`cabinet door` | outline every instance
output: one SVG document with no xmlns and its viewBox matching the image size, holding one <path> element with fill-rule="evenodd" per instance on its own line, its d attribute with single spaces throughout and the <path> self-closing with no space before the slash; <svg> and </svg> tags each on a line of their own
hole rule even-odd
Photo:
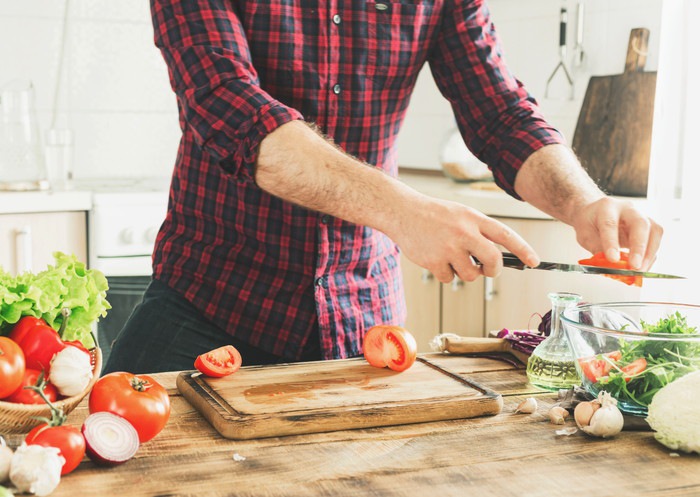
<svg viewBox="0 0 700 497">
<path fill-rule="evenodd" d="M 617 281 L 601 276 L 536 270 L 532 269 L 520 270 L 505 268 L 501 275 L 493 280 L 493 298 L 486 303 L 485 327 L 487 332 L 504 328 L 515 329 L 535 328 L 540 320 L 537 314 L 543 314 L 550 309 L 550 302 L 547 296 L 549 292 L 570 292 L 580 294 L 584 302 L 595 302 L 639 300 L 641 293 L 639 287 L 631 287 Z M 572 228 L 560 222 L 552 220 L 510 219 L 498 219 L 513 228 L 531 244 L 542 260 L 557 262 L 575 262 L 579 259 L 590 255 L 587 251 L 578 245 Z"/>
<path fill-rule="evenodd" d="M 451 284 L 442 284 L 442 324 L 441 329 L 442 333 L 454 333 L 460 336 L 484 336 L 484 323 L 485 293 L 491 283 L 491 279 L 480 278 L 473 282 L 464 282 L 456 278 Z"/>
<path fill-rule="evenodd" d="M 54 262 L 52 254 L 57 251 L 75 255 L 80 261 L 87 262 L 86 217 L 86 212 L 52 212 L 50 213 L 13 214 L 0 214 L 0 264 L 7 272 L 14 274 L 29 270 L 33 272 L 41 271 Z"/>
<path fill-rule="evenodd" d="M 428 271 L 413 263 L 402 255 L 401 261 L 407 310 L 407 318 L 405 326 L 416 338 L 419 352 L 430 352 L 429 341 L 440 332 L 440 294 L 441 290 L 439 281 Z"/>
</svg>

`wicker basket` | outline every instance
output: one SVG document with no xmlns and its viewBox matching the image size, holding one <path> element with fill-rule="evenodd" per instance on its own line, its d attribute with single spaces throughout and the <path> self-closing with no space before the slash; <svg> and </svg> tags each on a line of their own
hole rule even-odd
<svg viewBox="0 0 700 497">
<path fill-rule="evenodd" d="M 0 401 L 0 433 L 24 433 L 44 422 L 36 417 L 51 417 L 50 408 L 45 404 L 20 404 Z M 94 363 L 93 376 L 89 384 L 83 392 L 75 396 L 65 398 L 54 402 L 55 406 L 63 409 L 64 414 L 70 413 L 83 399 L 90 391 L 98 379 L 102 368 L 102 354 L 99 348 L 95 348 L 92 352 L 94 355 Z"/>
</svg>

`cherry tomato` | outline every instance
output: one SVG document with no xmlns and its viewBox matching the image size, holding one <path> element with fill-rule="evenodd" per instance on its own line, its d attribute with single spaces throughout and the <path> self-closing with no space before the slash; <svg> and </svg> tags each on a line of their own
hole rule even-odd
<svg viewBox="0 0 700 497">
<path fill-rule="evenodd" d="M 26 404 L 42 404 L 45 402 L 38 393 L 31 389 L 24 387 L 33 386 L 38 386 L 42 375 L 41 371 L 33 369 L 26 369 L 20 386 L 10 395 L 3 400 L 10 402 Z M 55 386 L 50 383 L 45 378 L 45 384 L 43 391 L 47 398 L 52 402 L 56 401 L 58 397 L 58 392 Z"/>
<path fill-rule="evenodd" d="M 237 349 L 231 345 L 227 345 L 213 350 L 198 356 L 195 361 L 194 365 L 196 369 L 205 375 L 212 377 L 221 377 L 229 375 L 236 372 L 241 367 L 242 361 L 241 355 Z"/>
<path fill-rule="evenodd" d="M 639 358 L 625 366 L 620 369 L 624 373 L 625 381 L 628 382 L 633 378 L 630 378 L 644 371 L 647 366 L 647 362 L 645 358 Z"/>
<path fill-rule="evenodd" d="M 364 338 L 364 356 L 370 365 L 377 367 L 388 367 L 393 370 L 398 372 L 403 371 L 412 366 L 416 359 L 417 347 L 414 337 L 405 329 L 399 326 L 385 325 L 379 325 L 373 327 L 368 330 Z"/>
<path fill-rule="evenodd" d="M 610 361 L 616 362 L 621 359 L 622 355 L 620 351 L 615 351 L 595 356 L 578 359 L 580 368 L 585 376 L 590 382 L 595 383 L 602 377 L 608 375 L 613 366 Z M 610 359 L 609 361 L 604 358 Z"/>
<path fill-rule="evenodd" d="M 155 437 L 163 428 L 167 422 L 170 412 L 170 401 L 166 390 L 158 383 L 150 377 L 145 375 L 136 375 L 126 372 L 113 372 L 102 377 L 94 384 L 89 397 L 89 412 L 110 412 L 124 418 L 132 424 L 138 433 L 141 444 Z"/>
<path fill-rule="evenodd" d="M 0 337 L 0 399 L 4 398 L 11 394 L 21 385 L 25 371 L 25 360 L 23 352 L 17 343 L 7 337 Z"/>
<path fill-rule="evenodd" d="M 629 265 L 629 252 L 620 252 L 620 260 L 617 262 L 610 262 L 605 256 L 603 252 L 598 252 L 589 258 L 578 260 L 579 264 L 592 266 L 622 269 L 631 269 Z M 622 282 L 626 284 L 641 287 L 643 278 L 639 276 L 609 275 L 603 275 L 605 276 Z"/>
<path fill-rule="evenodd" d="M 50 370 L 50 364 L 52 359 L 56 353 L 64 349 L 67 345 L 62 340 L 57 331 L 52 328 L 42 319 L 29 316 L 25 316 L 19 320 L 10 333 L 9 337 L 15 341 L 21 348 L 24 353 L 27 368 L 42 370 L 48 374 Z"/>
<path fill-rule="evenodd" d="M 77 467 L 85 456 L 86 448 L 85 440 L 80 430 L 73 426 L 64 425 L 58 426 L 50 426 L 45 423 L 32 429 L 25 438 L 26 445 L 38 445 L 46 447 L 54 447 L 59 449 L 60 455 L 64 457 L 65 462 L 62 468 L 61 475 L 69 473 Z"/>
</svg>

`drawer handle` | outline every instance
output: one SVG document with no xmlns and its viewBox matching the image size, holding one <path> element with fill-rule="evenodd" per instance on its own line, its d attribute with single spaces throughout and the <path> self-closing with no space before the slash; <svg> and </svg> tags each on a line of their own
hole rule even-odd
<svg viewBox="0 0 700 497">
<path fill-rule="evenodd" d="M 32 262 L 33 258 L 32 249 L 32 237 L 31 226 L 26 225 L 21 228 L 16 230 L 15 234 L 16 236 L 15 240 L 16 246 L 16 273 L 18 274 L 32 270 Z"/>
<path fill-rule="evenodd" d="M 434 275 L 428 270 L 427 269 L 423 269 L 421 275 L 421 280 L 423 283 L 427 283 L 431 282 L 434 278 Z"/>
<path fill-rule="evenodd" d="M 493 278 L 489 277 L 484 277 L 484 301 L 492 301 L 497 292 L 494 287 L 494 283 Z"/>
</svg>

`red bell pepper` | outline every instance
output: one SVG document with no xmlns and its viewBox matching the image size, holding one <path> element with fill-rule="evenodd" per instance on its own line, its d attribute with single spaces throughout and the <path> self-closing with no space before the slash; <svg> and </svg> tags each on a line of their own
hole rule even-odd
<svg viewBox="0 0 700 497">
<path fill-rule="evenodd" d="M 43 371 L 48 375 L 51 361 L 55 354 L 69 346 L 61 338 L 58 332 L 51 327 L 42 319 L 29 316 L 25 316 L 15 325 L 9 336 L 14 341 L 18 344 L 25 354 L 26 368 Z"/>
</svg>

